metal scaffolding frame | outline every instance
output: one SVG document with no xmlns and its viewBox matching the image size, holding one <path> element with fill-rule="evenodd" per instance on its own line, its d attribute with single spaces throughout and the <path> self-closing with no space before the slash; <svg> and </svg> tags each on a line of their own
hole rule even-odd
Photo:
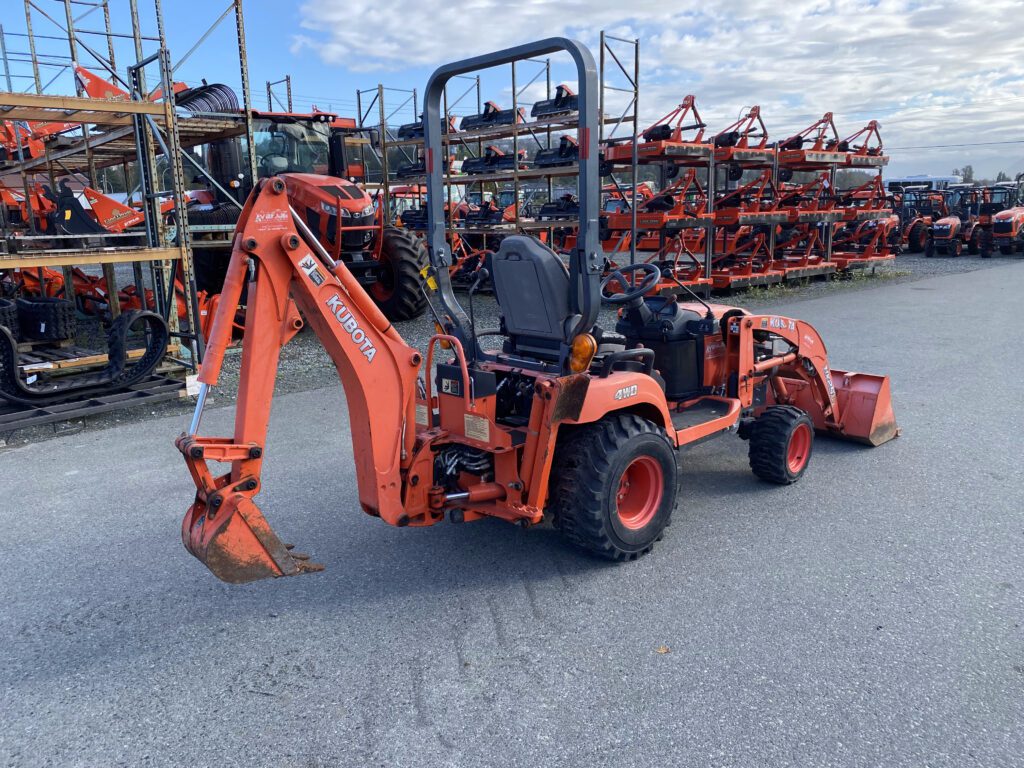
<svg viewBox="0 0 1024 768">
<path fill-rule="evenodd" d="M 114 264 L 131 264 L 139 296 L 146 296 L 146 267 L 156 307 L 167 319 L 180 349 L 189 353 L 177 362 L 196 371 L 203 351 L 191 254 L 191 235 L 185 201 L 189 185 L 182 162 L 195 163 L 186 148 L 237 135 L 245 138 L 249 173 L 256 178 L 253 120 L 242 0 L 232 0 L 181 58 L 172 62 L 166 39 L 162 0 L 151 0 L 156 31 L 143 30 L 138 0 L 23 0 L 25 32 L 0 28 L 0 53 L 6 77 L 0 81 L 0 119 L 15 126 L 17 153 L 0 165 L 0 178 L 15 190 L 21 185 L 27 202 L 36 181 L 54 186 L 63 177 L 101 189 L 99 170 L 123 169 L 129 202 L 140 199 L 147 214 L 145 226 L 133 236 L 100 235 L 104 248 L 59 247 L 59 240 L 50 234 L 48 246 L 38 249 L 12 248 L 10 223 L 0 214 L 0 270 L 58 268 L 64 271 L 64 285 L 72 290 L 72 266 L 97 265 L 102 269 L 109 288 L 111 314 L 116 316 L 120 309 Z M 154 95 L 173 93 L 173 74 L 190 58 L 228 17 L 234 17 L 243 108 L 238 114 L 196 114 L 187 118 L 177 116 L 173 99 L 153 100 Z M 82 61 L 130 95 L 130 101 L 87 99 L 80 78 L 74 77 L 74 96 L 53 93 L 68 90 L 57 81 Z M 29 122 L 75 123 L 81 127 L 48 137 L 37 156 L 30 157 L 23 128 Z M 183 283 L 187 329 L 179 328 L 175 279 Z M 134 55 L 125 63 L 125 50 L 114 45 L 118 41 L 131 41 Z M 174 201 L 171 217 L 160 206 L 170 198 Z M 67 54 L 53 52 L 55 42 L 67 44 Z M 36 237 L 34 216 L 28 216 L 29 234 Z M 19 236 L 17 246 L 32 245 L 32 239 Z M 132 171 L 140 178 L 135 190 L 129 176 Z M 99 12 L 103 24 L 89 23 Z M 125 247 L 133 239 L 142 243 Z"/>
<path fill-rule="evenodd" d="M 600 40 L 600 112 L 602 117 L 601 142 L 626 139 L 632 142 L 634 159 L 630 172 L 633 189 L 637 186 L 636 137 L 639 111 L 639 41 L 613 37 L 602 32 Z M 410 163 L 414 158 L 405 150 L 420 151 L 422 139 L 397 139 L 392 123 L 393 117 L 411 104 L 415 121 L 419 119 L 416 91 L 378 85 L 376 89 L 356 90 L 359 129 L 378 134 L 371 149 L 381 163 L 379 178 L 384 205 L 390 205 L 389 187 L 394 184 L 415 184 L 418 177 L 396 179 L 388 161 L 389 151 L 398 149 Z M 508 173 L 461 176 L 444 175 L 448 199 L 452 200 L 453 186 L 492 185 L 511 184 L 515 201 L 515 221 L 509 224 L 509 233 L 523 229 L 553 231 L 568 225 L 561 220 L 547 224 L 523 220 L 522 189 L 524 183 L 539 182 L 547 186 L 547 200 L 554 198 L 554 178 L 575 173 L 565 168 L 520 170 L 518 161 Z M 513 158 L 517 157 L 523 141 L 532 139 L 538 148 L 551 149 L 554 135 L 573 128 L 575 121 L 557 118 L 519 124 L 514 118 L 511 125 L 501 128 L 452 133 L 446 140 L 448 147 L 461 147 L 471 159 L 482 155 L 487 140 L 511 140 Z M 543 83 L 546 100 L 553 97 L 551 59 L 529 59 L 510 64 L 511 111 L 517 111 L 527 90 L 539 82 Z M 448 116 L 468 98 L 475 96 L 475 113 L 481 113 L 484 104 L 480 75 L 457 77 L 468 83 L 465 90 L 458 89 L 451 99 L 445 88 L 443 109 Z M 627 94 L 627 104 L 620 114 L 610 117 L 606 112 L 609 91 Z M 484 234 L 484 230 L 456 229 L 454 215 L 448 219 L 449 238 L 459 234 Z M 403 95 L 396 107 L 384 102 L 391 91 Z M 618 136 L 625 126 L 629 126 L 629 136 Z M 503 232 L 496 229 L 489 234 L 499 235 Z M 633 227 L 635 233 L 636 220 L 634 209 Z"/>
</svg>

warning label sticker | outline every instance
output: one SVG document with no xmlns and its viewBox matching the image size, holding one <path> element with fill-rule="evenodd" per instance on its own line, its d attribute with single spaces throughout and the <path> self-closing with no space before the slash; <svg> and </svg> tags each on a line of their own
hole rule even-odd
<svg viewBox="0 0 1024 768">
<path fill-rule="evenodd" d="M 464 416 L 464 431 L 466 437 L 482 442 L 489 442 L 490 437 L 489 432 L 489 421 L 484 417 L 466 413 Z"/>
</svg>

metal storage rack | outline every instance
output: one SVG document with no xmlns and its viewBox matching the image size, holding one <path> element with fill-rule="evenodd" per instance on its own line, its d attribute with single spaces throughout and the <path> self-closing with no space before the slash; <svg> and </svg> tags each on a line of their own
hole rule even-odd
<svg viewBox="0 0 1024 768">
<path fill-rule="evenodd" d="M 685 243 L 686 233 L 700 231 L 703 238 L 703 265 L 691 276 L 681 281 L 691 290 L 706 289 L 710 284 L 714 242 L 714 216 L 716 160 L 713 139 L 704 138 L 705 125 L 697 112 L 694 97 L 687 95 L 677 107 L 643 132 L 645 134 L 659 126 L 668 126 L 670 138 L 647 138 L 635 130 L 630 146 L 611 141 L 606 151 L 607 162 L 614 168 L 629 168 L 634 172 L 631 199 L 637 203 L 630 205 L 630 225 L 628 230 L 613 226 L 613 231 L 625 233 L 617 239 L 612 238 L 613 254 L 621 252 L 625 241 L 629 240 L 631 263 L 635 261 L 637 250 L 654 255 L 666 252 L 671 240 L 678 238 L 681 249 L 689 250 Z M 638 221 L 637 172 L 639 166 L 658 167 L 660 194 L 665 192 L 669 178 L 675 178 L 684 170 L 693 172 L 693 176 L 684 176 L 680 183 L 692 184 L 703 191 L 705 199 L 701 216 L 671 216 L 672 226 L 655 214 L 645 214 L 658 219 L 657 237 L 640 237 L 643 221 Z M 684 287 L 668 285 L 660 289 L 666 294 L 685 292 Z M 685 135 L 690 131 L 698 131 L 692 137 Z"/>
<path fill-rule="evenodd" d="M 449 238 L 464 235 L 493 236 L 523 232 L 535 233 L 547 232 L 550 239 L 556 230 L 578 226 L 578 217 L 541 219 L 524 215 L 521 199 L 524 186 L 536 184 L 546 188 L 547 200 L 553 199 L 555 179 L 578 176 L 578 165 L 520 169 L 517 160 L 510 171 L 479 174 L 444 174 L 448 198 L 453 198 L 453 187 L 490 185 L 510 184 L 516 201 L 514 221 L 474 227 L 456 226 L 452 216 L 449 220 Z M 635 149 L 639 102 L 639 41 L 613 37 L 602 32 L 600 62 L 602 133 L 607 125 L 612 127 L 608 135 L 600 137 L 602 143 L 612 139 L 628 141 Z M 398 112 L 411 104 L 414 117 L 418 119 L 417 92 L 379 86 L 376 90 L 357 92 L 360 129 L 377 129 L 379 139 L 372 148 L 381 166 L 380 179 L 384 206 L 389 204 L 390 187 L 394 185 L 418 185 L 425 180 L 425 175 L 409 175 L 397 179 L 388 163 L 389 149 L 399 149 L 410 163 L 423 145 L 423 138 L 398 138 L 389 122 Z M 485 142 L 511 141 L 511 156 L 517 159 L 523 143 L 533 141 L 538 149 L 551 149 L 556 136 L 575 129 L 578 121 L 574 113 L 497 126 L 451 132 L 443 137 L 444 147 L 461 148 L 471 159 L 482 156 Z M 554 97 L 550 59 L 527 59 L 510 65 L 512 103 L 510 109 L 514 115 L 523 107 L 522 98 L 527 89 L 543 79 L 546 100 Z M 479 76 L 460 78 L 469 81 L 467 89 L 450 100 L 446 91 L 444 108 L 447 115 L 468 97 L 475 94 L 477 113 L 484 109 Z M 605 113 L 609 93 L 626 94 L 627 102 L 619 117 L 609 117 Z M 385 106 L 385 94 L 392 91 L 404 93 L 406 98 L 389 111 Z M 629 164 L 631 184 L 635 187 L 637 170 L 635 162 Z M 620 139 L 615 134 L 623 124 L 631 127 L 629 133 Z M 625 79 L 626 88 L 612 84 L 619 75 Z M 376 106 L 376 123 L 370 123 L 369 116 Z M 531 67 L 524 81 L 523 65 Z M 623 54 L 623 46 L 627 47 L 629 55 Z"/>
<path fill-rule="evenodd" d="M 138 169 L 138 193 L 148 218 L 141 231 L 130 236 L 103 235 L 88 239 L 99 245 L 83 249 L 50 234 L 45 242 L 31 239 L 38 236 L 30 216 L 28 237 L 14 237 L 6 221 L 1 221 L 0 270 L 58 268 L 64 272 L 64 285 L 72 286 L 71 267 L 100 265 L 111 296 L 117 296 L 116 264 L 130 264 L 138 291 L 145 291 L 147 271 L 157 310 L 167 319 L 173 335 L 166 362 L 195 372 L 203 352 L 191 255 L 193 234 L 211 227 L 190 228 L 184 203 L 187 184 L 183 163 L 192 161 L 186 149 L 221 139 L 243 136 L 248 139 L 250 174 L 256 176 L 242 0 L 232 0 L 188 52 L 172 65 L 165 38 L 162 0 L 153 0 L 156 34 L 143 34 L 138 0 L 126 0 L 131 32 L 116 32 L 111 24 L 116 0 L 24 0 L 25 32 L 0 34 L 4 57 L 7 91 L 0 93 L 0 120 L 69 122 L 82 126 L 80 131 L 70 130 L 45 143 L 42 155 L 28 158 L 22 150 L 0 165 L 0 181 L 26 192 L 37 180 L 56 188 L 56 179 L 78 176 L 97 189 L 98 174 L 109 168 Z M 166 93 L 171 93 L 173 72 L 206 41 L 215 28 L 231 16 L 234 20 L 238 44 L 243 108 L 240 113 L 178 115 L 172 100 L 150 101 L 154 82 Z M 86 99 L 76 77 L 76 96 L 47 94 L 62 73 L 77 66 L 83 51 L 92 66 L 130 94 L 131 100 Z M 118 73 L 114 40 L 132 40 L 136 62 Z M 38 41 L 63 40 L 68 45 L 68 57 L 39 52 Z M 175 288 L 176 275 L 184 285 L 186 328 L 179 326 Z M 118 402 L 137 402 L 150 395 L 135 393 L 130 397 L 92 398 L 103 411 Z M 83 401 L 80 408 L 44 408 L 56 421 L 64 412 L 85 415 L 91 407 Z M 104 30 L 83 29 L 84 18 L 102 10 Z M 182 395 L 161 378 L 152 394 L 168 398 Z M 174 198 L 172 226 L 160 212 L 160 201 Z M 88 41 L 90 35 L 105 38 L 107 51 L 101 54 Z M 6 430 L 22 425 L 17 416 L 5 413 L 3 424 Z M 11 64 L 31 64 L 31 75 L 13 74 Z M 39 34 L 36 28 L 41 21 L 56 28 L 55 35 Z M 26 40 L 27 51 L 14 50 L 7 38 Z M 20 78 L 30 82 L 26 92 L 17 92 L 12 83 Z M 42 69 L 51 67 L 58 71 L 47 83 L 43 80 Z M 220 240 L 228 237 L 231 227 L 214 227 Z M 162 155 L 166 170 L 158 176 L 157 158 Z M 119 301 L 110 301 L 111 315 L 119 314 Z M 96 362 L 83 357 L 83 366 Z M 147 74 L 156 79 L 147 86 Z M 47 417 L 35 412 L 33 420 Z M 146 46 L 155 52 L 144 56 Z M 76 16 L 79 5 L 87 8 Z"/>
</svg>

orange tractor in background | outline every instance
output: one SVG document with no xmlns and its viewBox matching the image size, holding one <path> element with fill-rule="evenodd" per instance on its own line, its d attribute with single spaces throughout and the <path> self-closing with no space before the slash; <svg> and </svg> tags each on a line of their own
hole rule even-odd
<svg viewBox="0 0 1024 768">
<path fill-rule="evenodd" d="M 927 247 L 930 230 L 933 224 L 948 214 L 945 197 L 942 192 L 924 187 L 905 186 L 895 195 L 894 210 L 900 221 L 901 241 L 907 251 L 911 253 L 923 253 Z"/>
<path fill-rule="evenodd" d="M 966 246 L 969 253 L 973 255 L 981 253 L 981 238 L 982 230 L 978 227 L 981 205 L 983 201 L 983 190 L 971 184 L 950 185 L 944 192 L 947 214 L 933 223 L 925 250 L 925 256 L 943 255 L 960 256 Z"/>
<path fill-rule="evenodd" d="M 1024 172 L 1012 182 L 999 182 L 986 189 L 986 198 L 981 207 L 979 222 L 985 233 L 982 242 L 982 256 L 989 256 L 997 248 L 1002 255 L 1011 255 L 1015 252 L 1024 252 Z"/>
<path fill-rule="evenodd" d="M 223 294 L 199 377 L 202 386 L 192 423 L 176 442 L 195 483 L 195 495 L 181 526 L 184 546 L 219 578 L 234 583 L 321 569 L 283 543 L 254 502 L 260 492 L 269 412 L 281 348 L 294 336 L 296 306 L 336 365 L 347 398 L 359 502 L 365 512 L 395 526 L 415 527 L 493 517 L 528 527 L 549 519 L 578 547 L 610 560 L 632 560 L 648 552 L 665 533 L 678 498 L 678 451 L 714 437 L 735 434 L 748 441 L 751 469 L 763 480 L 784 485 L 798 481 L 809 465 L 816 432 L 878 446 L 898 435 L 886 376 L 834 370 L 818 333 L 803 320 L 648 294 L 663 272 L 654 263 L 618 268 L 602 281 L 603 256 L 598 239 L 598 80 L 591 52 L 573 40 L 555 38 L 441 67 L 432 75 L 425 93 L 425 143 L 428 158 L 442 156 L 441 101 L 446 82 L 469 72 L 566 50 L 578 68 L 580 227 L 567 263 L 535 237 L 506 236 L 488 263 L 501 318 L 497 329 L 479 329 L 455 299 L 448 272 L 452 257 L 445 230 L 441 168 L 428 164 L 428 240 L 431 271 L 439 286 L 430 305 L 438 329 L 423 351 L 407 345 L 345 263 L 330 254 L 292 203 L 296 188 L 283 178 L 264 179 L 252 193 L 239 219 Z M 239 297 L 249 285 L 235 427 L 230 437 L 207 437 L 198 433 L 207 392 L 217 384 Z M 620 308 L 614 330 L 598 325 L 601 301 Z"/>
</svg>

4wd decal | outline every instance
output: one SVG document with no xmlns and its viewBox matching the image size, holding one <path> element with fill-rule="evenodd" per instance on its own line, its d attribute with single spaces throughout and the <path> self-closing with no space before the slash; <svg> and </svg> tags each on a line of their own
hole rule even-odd
<svg viewBox="0 0 1024 768">
<path fill-rule="evenodd" d="M 326 301 L 326 305 L 332 312 L 343 329 L 350 335 L 352 342 L 356 345 L 367 360 L 372 362 L 376 353 L 376 349 L 372 342 L 366 337 L 366 333 L 360 328 L 356 319 L 338 294 L 334 294 Z"/>
<path fill-rule="evenodd" d="M 617 390 L 614 395 L 614 400 L 621 400 L 636 396 L 638 393 L 638 385 L 632 385 L 630 386 L 624 387 Z"/>
</svg>

